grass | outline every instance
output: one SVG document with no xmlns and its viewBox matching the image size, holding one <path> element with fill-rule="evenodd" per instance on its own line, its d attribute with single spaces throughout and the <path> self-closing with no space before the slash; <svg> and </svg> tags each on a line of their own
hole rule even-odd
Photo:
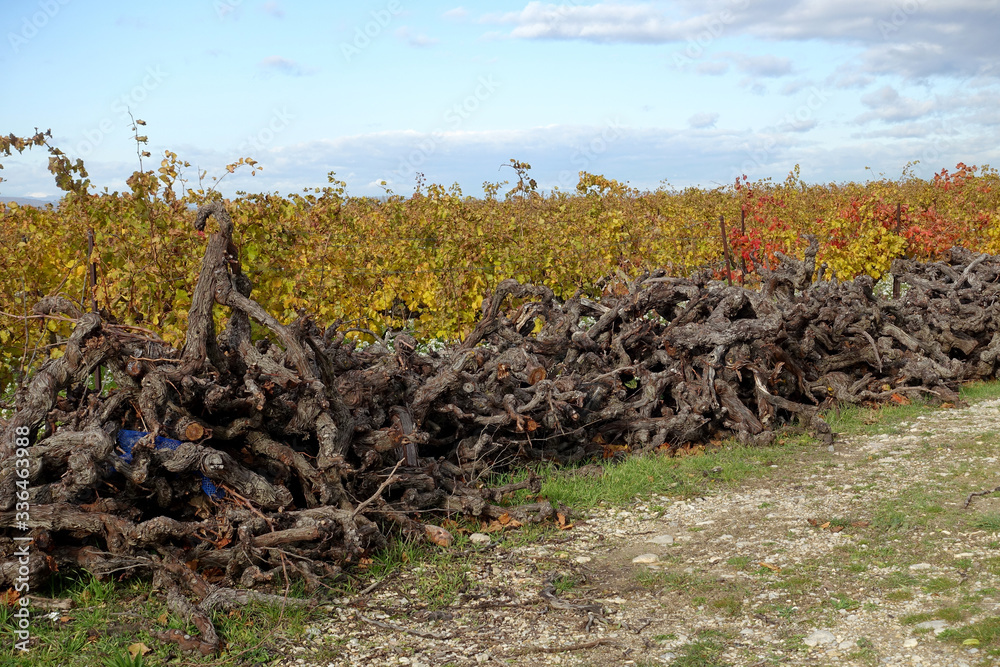
<svg viewBox="0 0 1000 667">
<path fill-rule="evenodd" d="M 707 630 L 699 633 L 696 640 L 679 648 L 677 657 L 669 663 L 669 667 L 726 667 L 727 663 L 721 662 L 720 657 L 726 648 L 722 642 L 724 637 L 722 633 L 714 630 Z"/>
<path fill-rule="evenodd" d="M 57 576 L 38 594 L 72 599 L 77 606 L 53 620 L 41 613 L 33 614 L 30 628 L 32 643 L 28 659 L 19 664 L 59 667 L 140 667 L 165 664 L 176 654 L 176 647 L 154 639 L 147 630 L 180 629 L 193 634 L 198 631 L 175 618 L 156 597 L 150 598 L 151 585 L 149 581 L 137 580 L 123 582 L 99 581 L 89 575 Z M 217 658 L 188 657 L 188 664 L 212 663 L 219 659 L 245 664 L 266 663 L 281 655 L 277 640 L 283 635 L 294 636 L 301 634 L 309 621 L 322 616 L 321 612 L 301 608 L 251 604 L 234 610 L 213 614 L 213 622 L 228 648 Z M 0 606 L 0 665 L 25 657 L 14 649 L 13 625 L 9 608 Z M 131 657 L 127 647 L 137 643 L 144 644 L 151 649 L 145 656 Z M 294 586 L 290 594 L 296 598 L 304 593 Z"/>
<path fill-rule="evenodd" d="M 572 468 L 563 470 L 547 467 L 538 472 L 543 476 L 542 495 L 554 502 L 562 503 L 574 508 L 587 509 L 603 504 L 624 505 L 633 502 L 636 497 L 657 494 L 687 498 L 703 495 L 721 485 L 730 485 L 748 478 L 770 474 L 772 466 L 792 460 L 797 450 L 794 443 L 761 447 L 747 447 L 732 441 L 726 441 L 697 455 L 676 457 L 659 454 L 629 457 L 622 461 L 605 465 L 602 476 L 575 476 Z"/>
<path fill-rule="evenodd" d="M 960 628 L 948 629 L 938 634 L 938 639 L 952 643 L 974 646 L 1000 646 L 1000 617 L 990 617 Z M 972 643 L 973 639 L 976 643 Z"/>
</svg>

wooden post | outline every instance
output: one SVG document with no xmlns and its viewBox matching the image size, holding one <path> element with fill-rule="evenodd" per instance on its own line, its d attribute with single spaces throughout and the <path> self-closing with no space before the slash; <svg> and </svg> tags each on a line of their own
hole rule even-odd
<svg viewBox="0 0 1000 667">
<path fill-rule="evenodd" d="M 732 281 L 731 277 L 732 269 L 732 265 L 726 232 L 724 217 L 721 214 L 719 218 L 727 270 L 727 282 L 729 286 L 732 286 Z"/>
</svg>

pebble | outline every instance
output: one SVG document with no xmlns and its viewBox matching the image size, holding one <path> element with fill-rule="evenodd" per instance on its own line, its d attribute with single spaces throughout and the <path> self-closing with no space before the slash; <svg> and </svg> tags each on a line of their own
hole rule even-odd
<svg viewBox="0 0 1000 667">
<path fill-rule="evenodd" d="M 836 640 L 836 636 L 831 632 L 824 630 L 817 630 L 802 640 L 807 646 L 814 647 L 818 645 L 834 643 Z"/>
<path fill-rule="evenodd" d="M 490 536 L 484 533 L 477 532 L 473 533 L 469 537 L 470 543 L 480 546 L 485 546 L 490 544 L 492 540 L 491 540 Z"/>
<path fill-rule="evenodd" d="M 645 553 L 647 554 L 642 554 L 632 559 L 632 564 L 650 564 L 658 562 L 658 555 L 651 553 Z"/>
<path fill-rule="evenodd" d="M 645 541 L 648 543 L 660 545 L 672 545 L 674 542 L 674 536 L 667 534 L 662 534 L 653 537 Z"/>
<path fill-rule="evenodd" d="M 919 623 L 914 626 L 914 629 L 919 630 L 933 630 L 935 635 L 939 634 L 947 628 L 947 622 L 943 620 L 933 620 Z"/>
<path fill-rule="evenodd" d="M 592 560 L 591 557 L 585 556 L 578 556 L 574 558 L 574 562 L 578 563 L 579 564 L 584 564 L 589 562 Z"/>
<path fill-rule="evenodd" d="M 914 571 L 921 570 L 929 570 L 932 566 L 928 563 L 919 563 L 917 564 L 913 564 L 909 566 L 909 569 Z"/>
<path fill-rule="evenodd" d="M 918 646 L 918 640 L 915 638 L 907 638 L 903 643 L 903 648 L 912 648 Z"/>
</svg>

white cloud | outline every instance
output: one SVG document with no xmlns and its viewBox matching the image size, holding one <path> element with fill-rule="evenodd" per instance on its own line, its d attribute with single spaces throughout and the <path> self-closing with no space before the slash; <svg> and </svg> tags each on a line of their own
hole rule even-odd
<svg viewBox="0 0 1000 667">
<path fill-rule="evenodd" d="M 698 73 L 712 76 L 716 76 L 724 74 L 729 70 L 730 65 L 726 62 L 719 60 L 715 60 L 699 63 L 695 68 Z"/>
<path fill-rule="evenodd" d="M 302 76 L 314 73 L 316 71 L 311 68 L 306 68 L 294 61 L 280 56 L 270 56 L 265 58 L 258 63 L 258 67 L 269 73 L 277 73 L 289 76 Z"/>
<path fill-rule="evenodd" d="M 468 16 L 468 10 L 461 6 L 459 6 L 452 9 L 445 11 L 442 15 L 444 18 L 458 20 L 462 20 Z"/>
<path fill-rule="evenodd" d="M 892 86 L 886 85 L 875 91 L 865 94 L 860 99 L 863 105 L 871 110 L 858 117 L 857 122 L 864 123 L 880 120 L 892 123 L 917 119 L 923 117 L 934 110 L 935 104 L 931 100 L 919 101 L 903 96 Z"/>
<path fill-rule="evenodd" d="M 688 125 L 695 129 L 699 129 L 714 128 L 720 116 L 720 113 L 710 112 L 702 112 L 691 116 L 688 120 Z"/>
<path fill-rule="evenodd" d="M 424 34 L 418 34 L 414 33 L 406 26 L 402 26 L 393 33 L 400 40 L 412 47 L 419 48 L 424 48 L 435 45 L 440 42 L 438 39 L 429 37 Z"/>
<path fill-rule="evenodd" d="M 744 35 L 779 42 L 817 41 L 856 48 L 864 71 L 872 74 L 891 73 L 917 80 L 936 75 L 981 75 L 1000 78 L 1000 40 L 996 39 L 998 22 L 997 0 L 953 0 L 935 3 L 928 0 L 843 0 L 837 2 L 812 0 L 676 0 L 670 3 L 638 2 L 624 3 L 600 2 L 588 5 L 530 2 L 520 11 L 483 15 L 482 23 L 512 26 L 500 35 L 508 38 L 582 40 L 600 43 L 695 43 L 704 46 L 718 39 Z"/>
<path fill-rule="evenodd" d="M 792 73 L 792 64 L 789 58 L 773 56 L 773 55 L 754 56 L 742 54 L 726 54 L 740 71 L 753 76 L 766 77 L 781 77 Z"/>
<path fill-rule="evenodd" d="M 684 21 L 680 22 L 669 20 L 652 4 L 619 4 L 599 3 L 592 5 L 555 5 L 534 1 L 528 3 L 522 11 L 487 15 L 482 18 L 483 23 L 515 25 L 507 36 L 514 38 L 535 39 L 578 39 L 603 43 L 620 42 L 654 43 L 683 40 L 696 32 L 699 26 Z"/>
</svg>

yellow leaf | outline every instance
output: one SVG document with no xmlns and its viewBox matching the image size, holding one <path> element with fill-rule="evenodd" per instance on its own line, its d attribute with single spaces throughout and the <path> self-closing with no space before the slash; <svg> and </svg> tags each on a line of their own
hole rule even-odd
<svg viewBox="0 0 1000 667">
<path fill-rule="evenodd" d="M 972 638 L 970 638 L 963 641 L 963 645 L 970 646 L 976 646 L 980 643 L 978 639 Z"/>
<path fill-rule="evenodd" d="M 144 655 L 150 652 L 152 650 L 143 643 L 137 642 L 129 645 L 127 649 L 129 653 L 133 659 L 138 655 Z"/>
</svg>

